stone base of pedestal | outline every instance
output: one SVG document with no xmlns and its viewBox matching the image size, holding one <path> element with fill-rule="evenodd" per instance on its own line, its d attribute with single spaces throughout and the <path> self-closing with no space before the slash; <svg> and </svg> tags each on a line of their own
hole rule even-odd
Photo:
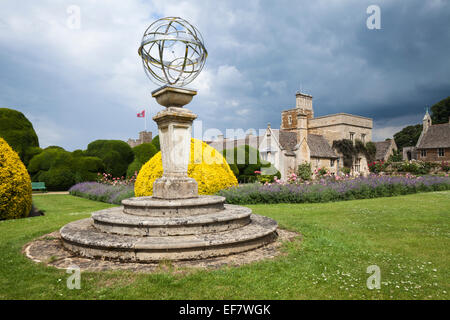
<svg viewBox="0 0 450 320">
<path fill-rule="evenodd" d="M 60 230 L 61 239 L 65 248 L 81 256 L 93 258 L 102 258 L 115 259 L 127 262 L 150 262 L 164 260 L 194 260 L 227 255 L 252 250 L 273 242 L 277 237 L 277 223 L 272 219 L 250 213 L 251 209 L 233 205 L 224 205 L 225 198 L 216 196 L 201 196 L 193 199 L 163 200 L 150 197 L 135 198 L 124 200 L 124 206 L 102 210 L 92 214 L 92 218 L 76 221 L 68 224 Z M 182 214 L 177 214 L 179 208 Z"/>
<path fill-rule="evenodd" d="M 193 198 L 198 196 L 198 186 L 197 182 L 193 179 L 188 177 L 179 177 L 175 178 L 171 177 L 169 178 L 164 176 L 156 180 L 153 185 L 153 197 L 161 199 L 182 199 Z"/>
</svg>

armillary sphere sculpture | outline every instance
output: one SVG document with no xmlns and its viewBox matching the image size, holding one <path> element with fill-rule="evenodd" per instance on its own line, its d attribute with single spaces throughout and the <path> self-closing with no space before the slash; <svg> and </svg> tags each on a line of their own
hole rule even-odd
<svg viewBox="0 0 450 320">
<path fill-rule="evenodd" d="M 142 59 L 144 69 L 148 77 L 154 82 L 159 85 L 165 85 L 184 86 L 193 81 L 198 75 L 202 69 L 205 63 L 207 55 L 202 36 L 196 28 L 184 19 L 175 17 L 166 17 L 158 20 L 150 25 L 146 30 L 143 36 L 138 52 Z"/>
<path fill-rule="evenodd" d="M 91 219 L 86 219 L 69 223 L 60 230 L 63 245 L 67 249 L 86 257 L 117 259 L 124 261 L 152 262 L 168 259 L 172 260 L 201 259 L 238 253 L 254 249 L 274 241 L 277 237 L 277 223 L 273 219 L 252 214 L 251 209 L 227 204 L 224 197 L 211 195 L 198 195 L 198 183 L 187 175 L 190 155 L 192 121 L 198 116 L 183 106 L 189 103 L 198 92 L 181 87 L 193 81 L 204 66 L 207 54 L 201 35 L 195 27 L 183 19 L 170 17 L 157 20 L 146 30 L 138 51 L 142 59 L 146 73 L 156 84 L 163 85 L 151 93 L 158 103 L 166 107 L 153 117 L 158 126 L 164 175 L 153 183 L 153 196 L 138 197 L 122 200 L 122 206 L 94 212 Z"/>
</svg>

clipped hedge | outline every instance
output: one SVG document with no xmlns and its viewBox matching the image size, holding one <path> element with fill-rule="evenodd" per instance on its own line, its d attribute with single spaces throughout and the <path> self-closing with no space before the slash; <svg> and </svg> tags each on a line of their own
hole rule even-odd
<svg viewBox="0 0 450 320">
<path fill-rule="evenodd" d="M 115 177 L 125 176 L 127 173 L 128 166 L 133 162 L 134 158 L 134 154 L 130 146 L 126 142 L 118 140 L 97 140 L 90 143 L 87 148 L 85 152 L 86 155 L 101 158 L 105 166 L 105 172 L 111 174 Z"/>
<path fill-rule="evenodd" d="M 0 219 L 10 219 L 27 217 L 32 207 L 32 190 L 30 177 L 24 165 L 18 156 L 3 138 L 0 138 Z"/>
<path fill-rule="evenodd" d="M 160 151 L 160 144 L 159 135 L 156 135 L 152 140 L 152 142 L 151 142 L 155 147 L 158 150 L 156 151 Z"/>
<path fill-rule="evenodd" d="M 154 143 L 144 143 L 142 144 L 137 146 L 132 149 L 134 154 L 134 161 L 128 166 L 127 173 L 127 177 L 131 177 L 136 173 L 134 172 L 139 172 L 142 166 L 148 161 L 158 152 L 157 148 L 152 144 Z"/>
<path fill-rule="evenodd" d="M 27 165 L 30 159 L 39 152 L 39 143 L 37 135 L 30 121 L 20 112 L 12 109 L 4 108 L 0 108 L 0 135 L 9 145 L 13 150 L 17 152 L 22 162 Z"/>
<path fill-rule="evenodd" d="M 197 139 L 191 139 L 191 144 L 190 161 L 188 167 L 188 176 L 196 180 L 198 184 L 198 188 L 199 194 L 213 194 L 222 189 L 237 185 L 237 180 L 226 161 L 219 152 L 207 144 Z M 153 187 L 153 182 L 158 178 L 162 177 L 163 172 L 161 152 L 158 152 L 155 156 L 142 167 L 137 177 L 135 184 L 135 196 L 148 196 L 152 195 Z M 195 143 L 201 143 L 201 153 L 199 148 L 194 148 Z"/>
<path fill-rule="evenodd" d="M 58 147 L 48 147 L 30 161 L 28 170 L 32 176 L 33 181 L 45 182 L 47 189 L 51 191 L 62 190 L 66 190 L 76 183 L 87 181 L 95 181 L 97 178 L 97 173 L 104 171 L 104 166 L 103 162 L 100 158 L 87 156 L 83 156 L 79 152 L 73 153 L 66 151 L 62 148 Z"/>
</svg>

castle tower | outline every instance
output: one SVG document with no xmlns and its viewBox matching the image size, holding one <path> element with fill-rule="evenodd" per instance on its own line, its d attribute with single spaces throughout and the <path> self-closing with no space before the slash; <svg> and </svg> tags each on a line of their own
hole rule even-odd
<svg viewBox="0 0 450 320">
<path fill-rule="evenodd" d="M 147 143 L 153 142 L 152 141 L 152 132 L 143 131 L 139 133 L 139 136 L 140 144 Z"/>
</svg>

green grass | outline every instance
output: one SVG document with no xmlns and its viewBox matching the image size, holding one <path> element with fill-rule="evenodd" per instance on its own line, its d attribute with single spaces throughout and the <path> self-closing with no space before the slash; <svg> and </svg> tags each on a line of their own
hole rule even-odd
<svg viewBox="0 0 450 320">
<path fill-rule="evenodd" d="M 302 233 L 304 238 L 302 243 L 288 243 L 284 246 L 285 256 L 240 267 L 228 267 L 213 271 L 194 271 L 182 274 L 175 274 L 163 271 L 157 274 L 141 274 L 125 271 L 103 272 L 82 272 L 81 290 L 70 290 L 66 288 L 66 280 L 69 275 L 64 271 L 32 262 L 21 254 L 22 245 L 37 237 L 56 230 L 68 222 L 88 217 L 90 212 L 112 206 L 107 204 L 66 195 L 42 195 L 34 197 L 35 206 L 46 211 L 46 216 L 0 222 L 0 299 L 270 299 L 449 299 L 450 285 L 449 261 L 450 241 L 449 217 L 450 209 L 450 191 L 445 191 L 396 197 L 317 204 L 298 204 L 252 205 L 253 212 L 275 218 L 282 227 Z M 367 275 L 366 270 L 369 265 L 378 265 L 381 270 L 381 290 L 369 290 L 366 286 Z"/>
</svg>

